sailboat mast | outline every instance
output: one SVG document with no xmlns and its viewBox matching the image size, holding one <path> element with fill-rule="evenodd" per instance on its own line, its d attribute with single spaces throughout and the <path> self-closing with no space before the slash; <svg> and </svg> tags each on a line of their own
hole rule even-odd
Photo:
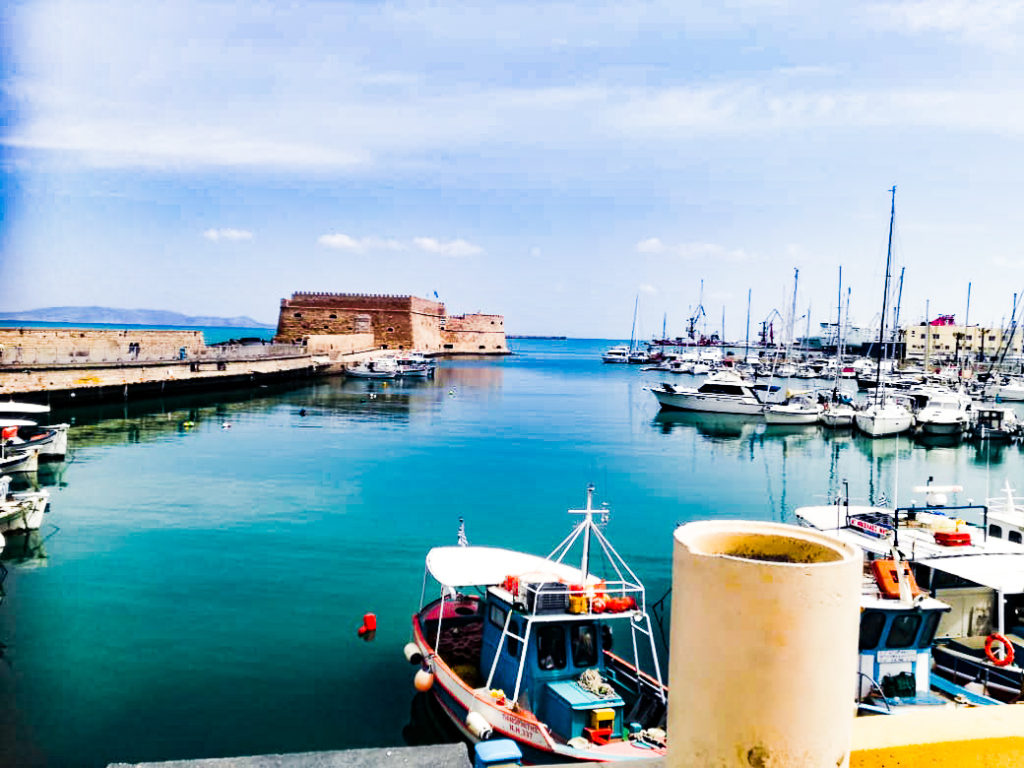
<svg viewBox="0 0 1024 768">
<path fill-rule="evenodd" d="M 895 306 L 894 317 L 893 332 L 894 334 L 898 333 L 901 306 L 902 294 L 904 279 L 905 267 L 902 267 L 900 276 L 896 307 Z M 892 357 L 895 358 L 895 340 L 892 347 Z"/>
<path fill-rule="evenodd" d="M 635 301 L 633 324 L 632 326 L 630 344 L 630 352 L 634 351 L 635 339 L 635 335 L 637 315 L 639 295 L 637 294 Z"/>
<path fill-rule="evenodd" d="M 892 247 L 892 238 L 894 223 L 894 206 L 896 185 L 890 191 L 892 196 L 886 267 L 884 285 L 882 311 L 880 321 L 879 344 L 876 372 L 875 403 L 877 405 L 881 386 L 881 368 L 884 345 L 885 319 L 888 308 Z"/>
<path fill-rule="evenodd" d="M 750 320 L 751 293 L 752 289 L 748 289 L 748 298 L 746 320 L 745 352 L 744 359 L 745 364 L 748 360 L 749 354 L 749 342 Z"/>
<path fill-rule="evenodd" d="M 795 317 L 799 269 L 795 268 L 794 271 L 794 285 L 789 326 L 789 339 L 790 347 L 792 350 L 795 340 Z"/>
<path fill-rule="evenodd" d="M 838 390 L 842 363 L 840 344 L 842 316 L 842 267 L 840 264 L 837 297 L 837 317 L 835 341 L 836 369 L 835 381 L 834 385 L 836 390 Z"/>
</svg>

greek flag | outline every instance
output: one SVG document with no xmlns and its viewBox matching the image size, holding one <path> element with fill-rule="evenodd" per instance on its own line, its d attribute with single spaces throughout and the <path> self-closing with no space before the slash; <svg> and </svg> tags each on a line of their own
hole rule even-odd
<svg viewBox="0 0 1024 768">
<path fill-rule="evenodd" d="M 464 520 L 460 516 L 459 521 L 459 525 L 457 537 L 457 542 L 458 546 L 464 547 L 470 545 L 466 536 Z"/>
</svg>

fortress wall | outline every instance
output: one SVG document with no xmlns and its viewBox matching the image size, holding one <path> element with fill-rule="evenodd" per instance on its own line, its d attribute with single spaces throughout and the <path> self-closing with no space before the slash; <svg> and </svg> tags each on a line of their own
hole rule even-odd
<svg viewBox="0 0 1024 768">
<path fill-rule="evenodd" d="M 373 334 L 369 333 L 362 333 L 358 334 L 318 335 L 309 335 L 307 342 L 307 351 L 310 355 L 319 356 L 328 356 L 333 362 L 342 356 L 373 350 L 376 346 Z"/>
<path fill-rule="evenodd" d="M 96 329 L 78 328 L 0 328 L 0 364 L 28 363 L 107 362 L 161 360 L 177 359 L 183 347 L 187 356 L 198 355 L 205 347 L 202 331 L 182 330 Z"/>
<path fill-rule="evenodd" d="M 449 317 L 442 333 L 443 349 L 448 352 L 466 354 L 506 354 L 508 350 L 505 334 L 503 316 L 491 314 L 468 314 Z"/>
</svg>

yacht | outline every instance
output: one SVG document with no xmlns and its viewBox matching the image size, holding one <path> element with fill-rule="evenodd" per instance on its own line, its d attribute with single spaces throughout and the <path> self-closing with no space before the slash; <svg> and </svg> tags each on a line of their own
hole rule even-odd
<svg viewBox="0 0 1024 768">
<path fill-rule="evenodd" d="M 603 363 L 622 364 L 628 364 L 630 353 L 629 347 L 624 345 L 618 345 L 607 350 L 602 356 Z"/>
<path fill-rule="evenodd" d="M 663 409 L 755 415 L 761 414 L 763 407 L 762 401 L 750 383 L 731 370 L 725 369 L 708 376 L 699 387 L 678 387 L 668 383 L 649 388 Z"/>
<path fill-rule="evenodd" d="M 986 390 L 986 396 L 1008 402 L 1013 401 L 1024 401 L 1024 380 L 1017 378 L 1007 378 L 1002 383 L 991 386 Z"/>
<path fill-rule="evenodd" d="M 958 392 L 935 390 L 928 394 L 927 405 L 917 413 L 916 422 L 924 433 L 936 435 L 960 435 L 970 426 L 972 401 L 967 395 Z"/>
<path fill-rule="evenodd" d="M 1024 543 L 1024 503 L 1015 499 L 1014 492 L 1007 478 L 1002 490 L 1002 496 L 988 499 L 988 535 L 993 538 L 1002 539 L 1019 544 Z"/>
<path fill-rule="evenodd" d="M 882 398 L 864 409 L 857 411 L 854 417 L 854 422 L 859 430 L 870 437 L 879 437 L 899 434 L 910 429 L 913 424 L 914 418 L 912 412 L 902 403 L 892 399 Z"/>
<path fill-rule="evenodd" d="M 398 366 L 394 358 L 381 358 L 374 360 L 364 361 L 344 369 L 347 377 L 367 379 L 395 379 L 398 375 Z"/>
</svg>

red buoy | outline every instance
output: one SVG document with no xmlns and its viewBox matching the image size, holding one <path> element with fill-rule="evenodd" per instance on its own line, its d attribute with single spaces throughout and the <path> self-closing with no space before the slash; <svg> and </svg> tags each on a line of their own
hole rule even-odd
<svg viewBox="0 0 1024 768">
<path fill-rule="evenodd" d="M 372 613 L 368 613 L 364 615 L 363 623 L 358 629 L 358 635 L 367 641 L 372 640 L 375 636 L 377 625 L 376 615 Z"/>
</svg>

